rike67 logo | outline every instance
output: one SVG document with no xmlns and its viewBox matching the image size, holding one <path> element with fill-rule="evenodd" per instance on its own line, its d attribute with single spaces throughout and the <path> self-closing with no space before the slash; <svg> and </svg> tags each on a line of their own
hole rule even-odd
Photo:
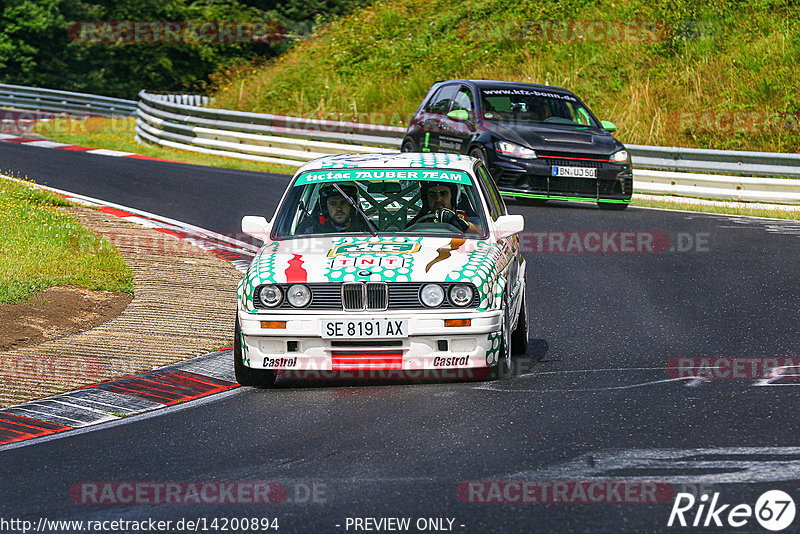
<svg viewBox="0 0 800 534">
<path fill-rule="evenodd" d="M 720 503 L 720 493 L 715 492 L 709 502 L 709 494 L 704 494 L 698 499 L 690 493 L 679 493 L 676 498 L 671 511 L 667 525 L 685 527 L 720 527 L 727 526 L 735 528 L 740 528 L 746 525 L 754 517 L 763 528 L 772 531 L 782 531 L 791 525 L 795 517 L 796 511 L 795 504 L 791 496 L 781 490 L 770 490 L 761 495 L 756 502 L 754 507 L 744 503 L 733 505 Z"/>
</svg>

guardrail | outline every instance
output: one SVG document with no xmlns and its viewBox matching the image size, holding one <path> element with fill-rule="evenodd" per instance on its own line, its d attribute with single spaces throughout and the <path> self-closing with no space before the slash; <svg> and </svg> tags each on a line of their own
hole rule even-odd
<svg viewBox="0 0 800 534">
<path fill-rule="evenodd" d="M 139 102 L 97 95 L 6 84 L 0 84 L 0 106 L 81 115 L 125 116 L 138 115 L 135 128 L 137 140 L 185 150 L 297 167 L 306 161 L 330 154 L 362 152 L 397 152 L 406 129 L 392 126 L 322 120 L 208 108 L 209 98 L 201 95 L 139 93 Z M 710 199 L 800 204 L 800 179 L 766 178 L 757 176 L 800 178 L 800 154 L 713 150 L 689 148 L 628 145 L 634 167 L 634 189 L 636 193 L 663 194 Z"/>
<path fill-rule="evenodd" d="M 178 97 L 152 94 L 141 91 L 136 129 L 137 139 L 181 149 L 298 167 L 304 162 L 328 154 L 362 152 L 395 152 L 400 146 L 405 129 L 400 127 L 331 121 L 233 111 L 203 107 Z M 769 153 L 628 145 L 634 165 L 634 190 L 639 193 L 672 195 L 725 200 L 769 202 L 800 204 L 800 180 L 780 178 L 759 178 L 751 176 L 783 176 L 800 178 L 800 154 Z M 727 173 L 741 176 L 700 174 L 699 172 Z"/>
<path fill-rule="evenodd" d="M 0 84 L 0 106 L 4 106 L 23 109 L 37 110 L 76 115 L 128 116 L 136 115 L 137 101 L 128 100 L 90 94 L 5 84 Z"/>
<path fill-rule="evenodd" d="M 776 178 L 765 178 L 734 176 L 714 175 L 641 169 L 634 167 L 634 193 L 666 195 L 733 201 L 778 203 L 783 204 L 800 204 L 800 179 Z"/>
<path fill-rule="evenodd" d="M 761 176 L 783 176 L 800 178 L 800 154 L 717 150 L 691 148 L 626 145 L 632 155 L 634 167 L 671 171 L 726 173 L 738 175 Z"/>
<path fill-rule="evenodd" d="M 330 154 L 362 152 L 398 152 L 405 128 L 380 125 L 310 119 L 209 108 L 172 101 L 168 96 L 153 94 L 141 91 L 136 124 L 136 134 L 139 139 L 174 148 L 256 161 L 300 167 L 303 162 Z"/>
</svg>

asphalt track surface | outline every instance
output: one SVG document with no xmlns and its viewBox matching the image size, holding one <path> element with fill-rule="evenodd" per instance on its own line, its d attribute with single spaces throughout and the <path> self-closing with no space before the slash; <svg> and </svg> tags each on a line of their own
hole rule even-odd
<svg viewBox="0 0 800 534">
<path fill-rule="evenodd" d="M 459 381 L 416 384 L 394 383 L 292 382 L 270 390 L 245 388 L 114 424 L 1 451 L 0 518 L 100 520 L 259 517 L 277 518 L 283 532 L 360 532 L 346 518 L 422 518 L 451 518 L 454 532 L 580 532 L 729 531 L 733 528 L 691 527 L 697 505 L 685 514 L 690 527 L 666 527 L 676 492 L 719 493 L 719 504 L 754 504 L 764 491 L 781 488 L 800 506 L 800 379 L 678 379 L 666 369 L 673 358 L 800 358 L 800 223 L 634 209 L 607 213 L 587 204 L 562 203 L 544 207 L 509 204 L 510 212 L 525 215 L 527 232 L 543 232 L 542 250 L 547 251 L 552 237 L 577 232 L 649 232 L 665 248 L 655 252 L 540 253 L 536 236 L 528 237 L 527 278 L 532 343 L 527 355 L 516 359 L 514 376 L 501 382 Z M 157 213 L 222 233 L 237 234 L 243 214 L 271 216 L 287 181 L 287 176 L 97 156 L 0 143 L 0 169 L 20 171 L 42 184 Z M 289 499 L 278 504 L 75 504 L 68 490 L 80 482 L 202 482 L 275 481 L 287 488 Z M 552 481 L 655 481 L 670 494 L 659 503 L 614 502 L 586 503 L 571 493 L 568 502 L 530 503 L 464 502 L 457 490 L 464 481 Z M 766 532 L 753 517 L 738 531 Z M 800 529 L 799 517 L 784 532 Z M 305 498 L 316 484 L 317 498 Z"/>
</svg>

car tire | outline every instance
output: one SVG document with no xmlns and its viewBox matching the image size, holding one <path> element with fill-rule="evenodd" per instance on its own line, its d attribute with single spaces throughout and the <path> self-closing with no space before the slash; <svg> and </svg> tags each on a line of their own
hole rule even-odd
<svg viewBox="0 0 800 534">
<path fill-rule="evenodd" d="M 413 152 L 417 152 L 414 142 L 410 140 L 405 140 L 407 141 L 404 141 L 401 148 L 401 152 L 406 153 Z"/>
<path fill-rule="evenodd" d="M 529 344 L 528 333 L 528 321 L 527 300 L 525 291 L 523 287 L 522 303 L 517 326 L 511 336 L 511 349 L 513 354 L 523 354 L 527 352 Z"/>
<path fill-rule="evenodd" d="M 490 368 L 489 378 L 492 380 L 500 380 L 508 378 L 511 374 L 511 357 L 512 353 L 511 348 L 511 335 L 509 331 L 509 320 L 507 316 L 508 306 L 504 304 L 502 311 L 503 321 L 501 329 L 500 350 L 498 357 L 498 364 Z"/>
<path fill-rule="evenodd" d="M 613 211 L 619 211 L 623 210 L 627 208 L 629 204 L 625 203 L 617 203 L 601 202 L 597 202 L 599 209 Z"/>
<path fill-rule="evenodd" d="M 234 366 L 235 376 L 238 383 L 243 386 L 269 387 L 275 383 L 275 375 L 274 371 L 261 369 L 254 369 L 244 365 L 242 355 L 242 336 L 238 316 L 235 323 L 234 358 Z"/>
<path fill-rule="evenodd" d="M 469 156 L 478 159 L 488 168 L 488 164 L 487 159 L 484 152 L 481 148 L 475 147 L 469 151 Z"/>
</svg>

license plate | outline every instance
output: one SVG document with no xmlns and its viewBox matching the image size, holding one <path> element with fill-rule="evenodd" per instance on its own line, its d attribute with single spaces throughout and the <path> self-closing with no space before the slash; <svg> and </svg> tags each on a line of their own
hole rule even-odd
<svg viewBox="0 0 800 534">
<path fill-rule="evenodd" d="M 363 320 L 323 321 L 322 330 L 322 337 L 327 339 L 334 338 L 338 339 L 363 338 L 394 338 L 407 337 L 408 333 L 408 320 L 401 320 L 367 319 Z"/>
<path fill-rule="evenodd" d="M 595 178 L 597 177 L 597 168 L 581 167 L 552 166 L 552 176 L 559 177 Z"/>
</svg>

